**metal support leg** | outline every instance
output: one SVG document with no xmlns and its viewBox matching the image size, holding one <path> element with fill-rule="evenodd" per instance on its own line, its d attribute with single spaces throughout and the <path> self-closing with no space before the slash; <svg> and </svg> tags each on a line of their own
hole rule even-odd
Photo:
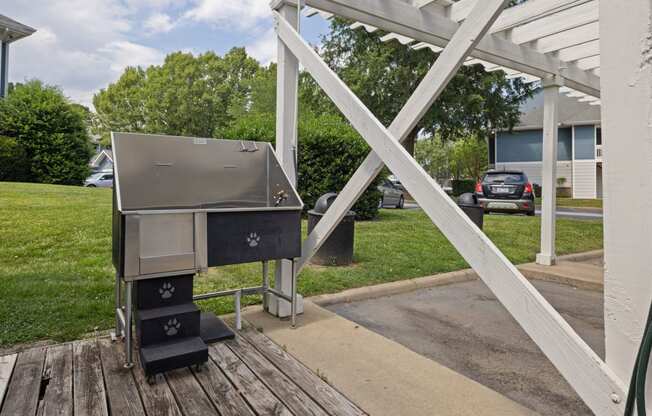
<svg viewBox="0 0 652 416">
<path fill-rule="evenodd" d="M 241 300 L 242 292 L 243 291 L 239 290 L 235 293 L 234 297 L 235 303 L 235 309 L 236 327 L 237 331 L 242 329 L 241 314 Z"/>
<path fill-rule="evenodd" d="M 269 262 L 267 261 L 263 261 L 262 264 L 263 284 L 262 282 L 263 292 L 263 309 L 264 311 L 268 311 L 268 295 L 267 291 L 269 287 Z"/>
<path fill-rule="evenodd" d="M 133 367 L 132 346 L 132 317 L 133 313 L 132 309 L 133 307 L 132 298 L 133 286 L 133 282 L 126 282 L 125 299 L 125 307 L 126 311 L 125 316 L 125 358 L 126 356 L 125 368 L 129 368 Z"/>
<path fill-rule="evenodd" d="M 297 280 L 296 267 L 296 263 L 295 259 L 292 259 L 291 266 L 291 271 L 292 275 L 291 284 L 291 326 L 293 329 L 296 328 L 296 321 L 297 299 Z"/>
<path fill-rule="evenodd" d="M 121 280 L 119 275 L 116 270 L 115 277 L 115 306 L 114 310 L 115 316 L 115 331 L 112 335 L 112 341 L 118 340 L 116 339 L 121 336 L 122 332 L 122 323 L 118 311 L 121 307 Z"/>
</svg>

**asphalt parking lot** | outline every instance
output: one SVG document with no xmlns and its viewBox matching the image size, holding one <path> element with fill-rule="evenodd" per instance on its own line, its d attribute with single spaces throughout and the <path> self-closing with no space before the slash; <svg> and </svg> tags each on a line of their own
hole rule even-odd
<svg viewBox="0 0 652 416">
<path fill-rule="evenodd" d="M 543 415 L 592 415 L 590 411 L 547 359 L 481 281 L 475 280 L 371 300 L 333 305 L 327 309 L 374 331 L 489 387 Z M 534 284 L 542 294 L 562 315 L 586 342 L 603 358 L 604 351 L 603 296 L 601 292 L 578 289 L 561 284 L 535 281 Z"/>
</svg>

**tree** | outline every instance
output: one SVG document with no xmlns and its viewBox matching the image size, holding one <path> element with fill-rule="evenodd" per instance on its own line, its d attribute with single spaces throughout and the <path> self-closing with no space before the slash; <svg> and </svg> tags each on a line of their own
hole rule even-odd
<svg viewBox="0 0 652 416">
<path fill-rule="evenodd" d="M 440 136 L 434 136 L 436 137 L 418 140 L 415 145 L 415 158 L 419 164 L 423 167 L 430 176 L 435 179 L 451 179 L 451 173 L 452 143 L 443 141 Z"/>
<path fill-rule="evenodd" d="M 455 179 L 467 179 L 478 180 L 488 168 L 488 149 L 485 141 L 475 136 L 470 135 L 460 139 L 453 143 L 450 160 L 451 170 Z"/>
<path fill-rule="evenodd" d="M 330 33 L 322 38 L 322 57 L 386 127 L 390 124 L 431 66 L 437 55 L 427 48 L 414 50 L 397 42 L 380 42 L 381 34 L 349 29 L 350 22 L 340 19 L 332 19 Z M 502 72 L 486 73 L 480 65 L 460 69 L 434 105 L 410 134 L 406 147 L 411 150 L 411 144 L 420 132 L 431 135 L 438 133 L 443 140 L 451 140 L 470 133 L 484 138 L 494 129 L 500 128 L 511 129 L 520 117 L 519 104 L 532 94 L 531 86 L 522 83 L 520 79 L 507 80 Z M 325 108 L 333 105 L 321 94 L 313 94 L 313 108 Z"/>
<path fill-rule="evenodd" d="M 216 129 L 227 126 L 234 118 L 229 111 L 238 100 L 244 101 L 248 97 L 249 81 L 260 69 L 259 64 L 252 58 L 248 57 L 243 48 L 234 48 L 222 58 L 211 51 L 196 57 L 189 53 L 176 52 L 167 56 L 163 64 L 159 66 L 151 66 L 146 69 L 138 68 L 127 68 L 118 81 L 97 93 L 93 100 L 97 113 L 97 130 L 106 137 L 110 131 L 124 131 L 207 137 L 212 137 Z"/>
<path fill-rule="evenodd" d="M 45 85 L 35 79 L 22 85 L 17 85 L 7 97 L 0 101 L 0 136 L 10 136 L 23 149 L 27 164 L 24 168 L 28 173 L 25 180 L 36 182 L 59 184 L 80 184 L 89 174 L 88 162 L 92 154 L 83 110 L 78 106 L 70 103 L 58 88 Z"/>
</svg>

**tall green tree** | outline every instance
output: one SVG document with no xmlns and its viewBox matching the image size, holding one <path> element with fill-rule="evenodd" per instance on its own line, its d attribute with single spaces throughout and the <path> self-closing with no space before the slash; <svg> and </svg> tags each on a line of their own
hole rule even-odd
<svg viewBox="0 0 652 416">
<path fill-rule="evenodd" d="M 234 48 L 222 57 L 210 52 L 197 56 L 187 53 L 178 52 L 168 55 L 162 65 L 143 68 L 127 68 L 117 82 L 98 92 L 94 97 L 93 102 L 97 112 L 95 127 L 105 138 L 110 131 L 123 131 L 212 137 L 216 129 L 221 128 L 229 124 L 234 118 L 229 111 L 234 102 L 246 100 L 250 86 L 249 80 L 260 70 L 259 64 L 252 58 L 248 56 L 243 48 Z"/>
<path fill-rule="evenodd" d="M 476 180 L 480 179 L 488 167 L 488 149 L 486 141 L 473 135 L 469 135 L 456 141 L 452 145 L 450 156 L 450 169 L 455 179 L 469 179 Z"/>
<path fill-rule="evenodd" d="M 3 160 L 12 160 L 12 163 L 21 163 L 10 170 L 21 173 L 21 180 L 58 184 L 80 184 L 89 173 L 88 163 L 92 153 L 86 123 L 87 114 L 82 106 L 71 104 L 57 87 L 45 85 L 39 81 L 35 80 L 21 85 L 17 85 L 5 99 L 0 100 L 0 136 L 6 136 L 12 139 L 3 139 L 4 153 Z"/>
<path fill-rule="evenodd" d="M 324 59 L 384 125 L 389 125 L 398 113 L 438 56 L 428 48 L 414 50 L 395 41 L 385 43 L 380 41 L 381 33 L 369 33 L 361 29 L 354 30 L 349 28 L 350 22 L 340 19 L 332 19 L 330 33 L 323 37 L 321 52 Z M 486 73 L 481 66 L 461 67 L 433 106 L 409 136 L 408 143 L 413 143 L 420 132 L 432 135 L 436 132 L 445 142 L 471 133 L 485 138 L 493 128 L 512 128 L 519 119 L 519 104 L 532 94 L 532 88 L 518 79 L 507 80 L 502 72 Z M 319 93 L 313 93 L 313 108 L 320 108 L 324 111 L 334 111 L 329 100 Z M 412 144 L 407 144 L 408 149 L 412 149 Z"/>
</svg>

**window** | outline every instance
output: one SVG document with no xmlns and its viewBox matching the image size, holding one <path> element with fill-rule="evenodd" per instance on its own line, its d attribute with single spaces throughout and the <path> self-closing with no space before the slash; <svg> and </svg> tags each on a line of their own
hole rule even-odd
<svg viewBox="0 0 652 416">
<path fill-rule="evenodd" d="M 518 173 L 489 173 L 484 177 L 483 182 L 490 184 L 522 184 L 528 181 L 524 174 Z"/>
<path fill-rule="evenodd" d="M 596 145 L 602 145 L 602 134 L 601 129 L 599 126 L 596 130 Z"/>
<path fill-rule="evenodd" d="M 108 175 L 104 175 L 101 180 L 113 180 L 113 175 L 111 174 L 106 174 Z"/>
</svg>

